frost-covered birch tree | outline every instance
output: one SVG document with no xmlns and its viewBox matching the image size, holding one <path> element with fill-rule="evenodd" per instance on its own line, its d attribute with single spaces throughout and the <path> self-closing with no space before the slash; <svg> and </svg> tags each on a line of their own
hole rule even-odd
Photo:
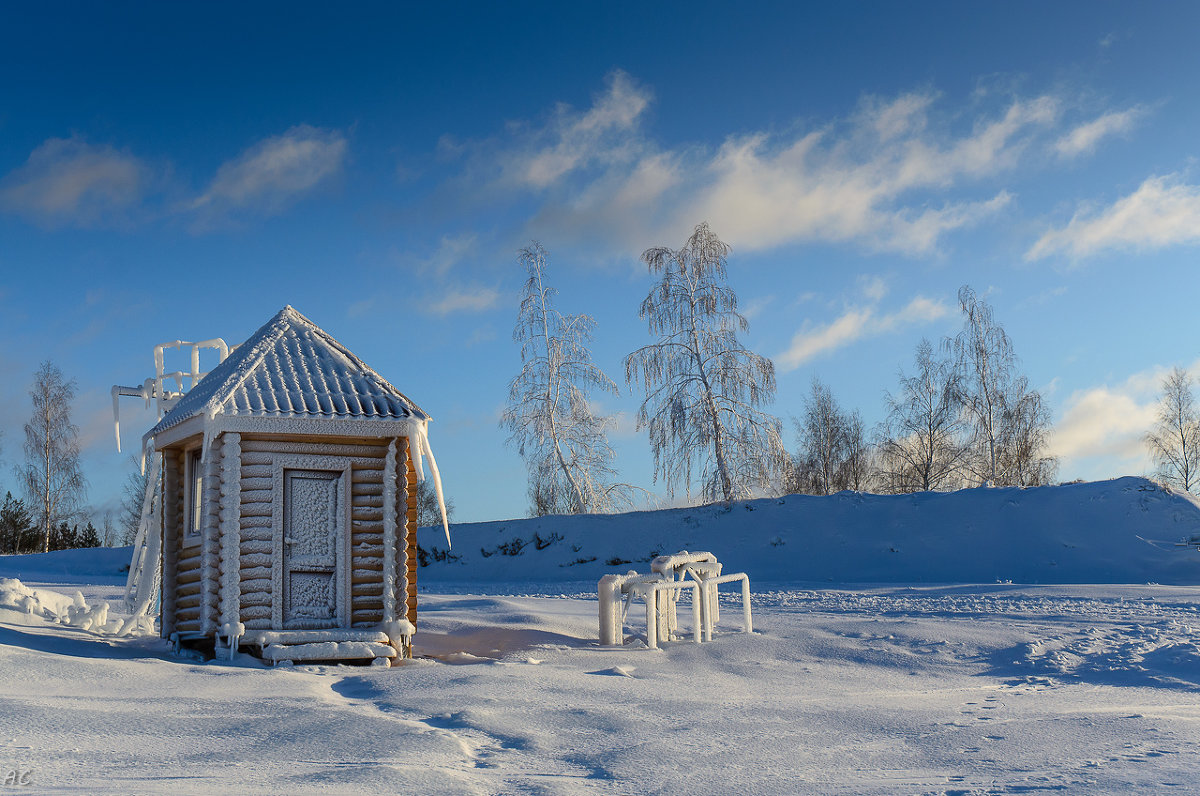
<svg viewBox="0 0 1200 796">
<path fill-rule="evenodd" d="M 631 503 L 632 487 L 614 482 L 613 451 L 606 436 L 611 419 L 593 412 L 588 390 L 617 394 L 617 387 L 591 359 L 590 346 L 595 322 L 588 314 L 564 315 L 552 306 L 557 291 L 546 282 L 548 253 L 535 241 L 519 252 L 519 261 L 528 272 L 513 337 L 520 344 L 522 371 L 510 384 L 509 400 L 501 421 L 511 432 L 509 440 L 524 458 L 529 472 L 532 509 L 534 515 L 608 512 Z"/>
<path fill-rule="evenodd" d="M 917 346 L 915 358 L 916 372 L 910 376 L 900 375 L 900 389 L 897 394 L 885 393 L 885 403 L 888 413 L 882 429 L 880 448 L 881 474 L 885 489 L 893 493 L 906 493 L 953 488 L 961 483 L 960 469 L 967 451 L 965 436 L 967 429 L 959 398 L 958 373 L 951 360 L 936 357 L 929 341 L 923 338 Z"/>
<path fill-rule="evenodd" d="M 797 435 L 798 451 L 792 465 L 793 469 L 789 491 L 807 494 L 826 495 L 849 489 L 862 490 L 871 478 L 872 450 L 867 441 L 861 414 L 857 410 L 845 412 L 833 395 L 829 387 L 814 376 L 802 417 L 794 419 Z"/>
<path fill-rule="evenodd" d="M 1200 415 L 1197 411 L 1193 389 L 1193 379 L 1184 369 L 1176 367 L 1164 378 L 1156 423 L 1146 437 L 1146 442 L 1158 468 L 1157 475 L 1163 482 L 1189 492 L 1200 483 Z"/>
<path fill-rule="evenodd" d="M 956 337 L 947 341 L 947 348 L 954 354 L 958 371 L 958 396 L 973 427 L 971 467 L 976 482 L 1003 485 L 1031 486 L 1047 483 L 1052 479 L 1057 466 L 1057 460 L 1046 453 L 1050 430 L 1049 412 L 1040 395 L 1017 370 L 1019 362 L 1008 335 L 996 321 L 991 307 L 979 298 L 969 286 L 963 286 L 957 294 L 965 326 Z"/>
<path fill-rule="evenodd" d="M 807 494 L 826 495 L 842 490 L 840 474 L 847 456 L 847 438 L 843 414 L 829 387 L 814 376 L 810 394 L 805 403 L 803 417 L 794 420 L 797 434 L 798 451 L 794 464 L 794 475 L 791 491 Z"/>
<path fill-rule="evenodd" d="M 30 391 L 33 407 L 31 418 L 25 425 L 25 464 L 18 471 L 42 536 L 43 553 L 49 551 L 52 530 L 76 514 L 84 499 L 86 486 L 79 463 L 78 429 L 71 421 L 71 404 L 75 394 L 75 383 L 65 379 L 60 369 L 49 361 L 44 361 L 34 375 L 34 382 Z"/>
<path fill-rule="evenodd" d="M 777 487 L 786 459 L 779 420 L 759 409 L 773 400 L 776 385 L 773 362 L 750 351 L 738 339 L 738 333 L 748 331 L 748 320 L 737 311 L 737 296 L 727 283 L 726 260 L 730 249 L 702 222 L 680 250 L 659 247 L 648 249 L 641 256 L 652 274 L 662 276 L 642 303 L 640 313 L 656 341 L 631 353 L 625 360 L 627 383 L 641 382 L 646 394 L 638 414 L 637 428 L 648 428 L 657 479 L 661 477 L 671 495 L 681 483 L 690 490 L 694 471 L 699 471 L 703 499 L 730 501 Z"/>
</svg>

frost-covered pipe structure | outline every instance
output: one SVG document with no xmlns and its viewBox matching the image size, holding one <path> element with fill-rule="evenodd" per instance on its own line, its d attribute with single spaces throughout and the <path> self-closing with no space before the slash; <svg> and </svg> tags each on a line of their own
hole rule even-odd
<svg viewBox="0 0 1200 796">
<path fill-rule="evenodd" d="M 665 640 L 671 640 L 672 627 L 667 623 L 667 617 L 674 612 L 675 595 L 686 588 L 692 592 L 692 633 L 694 642 L 701 643 L 703 630 L 702 594 L 699 581 L 669 581 L 658 573 L 646 575 L 630 571 L 625 575 L 605 575 L 598 583 L 600 644 L 604 646 L 622 646 L 624 620 L 630 603 L 635 597 L 644 600 L 646 609 L 646 644 L 651 649 L 657 649 L 660 636 Z"/>
<path fill-rule="evenodd" d="M 156 411 L 159 421 L 184 393 L 184 378 L 189 380 L 189 388 L 194 387 L 207 373 L 199 370 L 199 353 L 201 349 L 215 349 L 218 354 L 218 364 L 226 359 L 231 349 L 222 338 L 193 342 L 179 340 L 155 345 L 154 350 L 155 376 L 146 379 L 141 387 L 114 385 L 111 391 L 117 451 L 121 453 L 119 410 L 119 396 L 143 398 L 148 408 L 152 399 L 156 402 Z M 169 348 L 190 348 L 190 371 L 177 371 L 169 373 L 164 371 L 164 351 Z M 168 379 L 175 380 L 177 389 L 173 391 L 166 391 L 164 381 Z"/>
<path fill-rule="evenodd" d="M 683 580 L 690 577 L 701 584 L 703 592 L 703 612 L 706 638 L 711 641 L 713 627 L 720 619 L 718 587 L 724 583 L 741 582 L 744 632 L 749 633 L 753 632 L 748 574 L 744 573 L 722 574 L 722 565 L 713 554 L 706 552 L 695 552 L 681 551 L 675 554 L 658 556 L 651 563 L 651 569 L 665 578 Z M 674 630 L 675 614 L 672 610 L 667 618 L 669 630 Z"/>
<path fill-rule="evenodd" d="M 603 576 L 598 583 L 599 605 L 599 622 L 600 644 L 604 646 L 619 646 L 623 644 L 623 628 L 625 615 L 634 594 L 633 587 L 638 584 L 663 581 L 662 575 L 656 574 L 639 574 L 633 570 L 624 575 L 611 574 Z"/>
<path fill-rule="evenodd" d="M 706 592 L 704 602 L 705 614 L 704 619 L 705 631 L 708 641 L 712 638 L 713 626 L 719 618 L 717 587 L 721 584 L 740 581 L 741 589 L 743 616 L 743 633 L 753 633 L 751 609 L 749 579 L 747 573 L 732 573 L 702 580 L 701 584 Z"/>
<path fill-rule="evenodd" d="M 670 580 L 684 580 L 690 575 L 693 579 L 702 580 L 720 575 L 722 565 L 711 552 L 695 552 L 681 551 L 674 554 L 658 556 L 651 562 L 651 570 Z M 677 613 L 674 609 L 674 603 L 678 598 L 678 593 L 671 594 L 672 604 L 666 616 L 668 632 L 674 632 L 677 628 Z M 704 617 L 715 617 L 714 621 L 719 618 L 719 609 L 716 604 L 708 605 L 709 594 L 706 589 L 703 596 L 706 601 L 704 608 Z"/>
<path fill-rule="evenodd" d="M 635 586 L 635 590 L 644 590 L 653 594 L 653 600 L 647 594 L 647 646 L 651 649 L 658 649 L 658 618 L 667 611 L 667 605 L 674 606 L 675 593 L 684 589 L 690 589 L 692 593 L 692 615 L 693 641 L 701 644 L 703 623 L 702 598 L 700 583 L 693 581 L 662 581 L 656 583 L 652 583 Z M 664 640 L 671 640 L 669 631 Z M 653 609 L 650 602 L 654 603 Z"/>
<path fill-rule="evenodd" d="M 154 346 L 155 376 L 146 379 L 140 387 L 114 385 L 111 389 L 114 429 L 117 451 L 121 452 L 119 409 L 119 397 L 140 397 L 148 407 L 153 400 L 159 420 L 184 393 L 184 376 L 189 379 L 189 388 L 195 386 L 206 374 L 199 370 L 199 353 L 202 348 L 216 349 L 221 363 L 231 350 L 221 338 L 197 342 L 175 341 Z M 152 459 L 137 535 L 125 592 L 126 609 L 131 615 L 122 632 L 130 631 L 136 624 L 145 622 L 153 607 L 161 577 L 161 506 L 158 497 L 162 475 L 162 457 L 156 453 Z M 190 372 L 164 373 L 164 349 L 191 347 Z M 177 390 L 169 393 L 164 387 L 164 380 L 169 378 L 176 382 Z M 142 443 L 142 472 L 146 473 L 146 446 Z"/>
</svg>

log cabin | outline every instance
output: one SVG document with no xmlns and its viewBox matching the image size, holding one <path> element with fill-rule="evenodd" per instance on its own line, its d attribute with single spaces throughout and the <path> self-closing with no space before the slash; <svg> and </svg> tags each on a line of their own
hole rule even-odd
<svg viewBox="0 0 1200 796">
<path fill-rule="evenodd" d="M 269 661 L 364 660 L 384 664 L 411 655 L 411 638 L 417 622 L 417 482 L 429 468 L 449 542 L 440 478 L 428 441 L 428 414 L 312 321 L 288 305 L 197 383 L 146 436 L 147 447 L 161 454 L 162 558 L 161 634 L 178 644 L 234 654 L 240 647 Z"/>
</svg>

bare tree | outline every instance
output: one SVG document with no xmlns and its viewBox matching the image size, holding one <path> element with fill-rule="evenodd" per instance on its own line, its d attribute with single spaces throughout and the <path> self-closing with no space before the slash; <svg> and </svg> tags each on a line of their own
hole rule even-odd
<svg viewBox="0 0 1200 796">
<path fill-rule="evenodd" d="M 875 479 L 876 471 L 875 459 L 876 453 L 873 446 L 869 443 L 861 413 L 856 409 L 847 415 L 843 415 L 845 434 L 845 456 L 842 479 L 843 488 L 864 492 Z"/>
<path fill-rule="evenodd" d="M 803 417 L 795 420 L 798 445 L 798 452 L 795 462 L 794 491 L 810 494 L 827 495 L 841 490 L 841 472 L 844 468 L 847 446 L 844 417 L 829 387 L 814 376 L 810 396 L 806 401 Z"/>
<path fill-rule="evenodd" d="M 150 476 L 149 469 L 144 471 L 137 457 L 131 455 L 128 459 L 129 469 L 123 488 L 118 522 L 120 527 L 120 545 L 134 545 L 141 520 L 145 495 Z"/>
<path fill-rule="evenodd" d="M 1051 484 L 1057 475 L 1057 458 L 1046 454 L 1051 432 L 1050 413 L 1039 392 L 1028 387 L 1027 379 L 1022 376 L 1015 383 L 1005 410 L 1000 445 L 1000 484 L 1018 486 L 1041 486 Z"/>
<path fill-rule="evenodd" d="M 656 341 L 631 353 L 625 360 L 627 383 L 640 382 L 647 393 L 638 413 L 637 428 L 648 428 L 657 479 L 662 477 L 671 495 L 681 482 L 689 491 L 694 470 L 699 469 L 703 499 L 732 501 L 777 486 L 786 459 L 778 419 L 759 410 L 773 400 L 776 385 L 773 362 L 744 348 L 737 335 L 748 330 L 748 320 L 737 311 L 737 296 L 727 284 L 726 259 L 730 249 L 702 222 L 679 251 L 659 246 L 645 251 L 642 256 L 652 274 L 662 274 L 642 304 L 639 312 Z"/>
<path fill-rule="evenodd" d="M 861 492 L 873 476 L 873 450 L 867 440 L 862 416 L 857 410 L 847 413 L 841 408 L 828 386 L 814 377 L 803 417 L 795 420 L 799 452 L 793 461 L 789 491 L 811 494 L 824 495 L 850 489 Z"/>
<path fill-rule="evenodd" d="M 1156 423 L 1145 439 L 1158 468 L 1157 475 L 1162 481 L 1185 491 L 1191 491 L 1200 481 L 1200 415 L 1196 409 L 1192 378 L 1184 369 L 1176 367 L 1164 378 Z"/>
<path fill-rule="evenodd" d="M 78 429 L 71 421 L 71 403 L 75 394 L 74 381 L 66 381 L 61 371 L 47 359 L 36 371 L 30 394 L 34 408 L 30 420 L 25 425 L 25 466 L 18 470 L 42 535 L 43 552 L 49 551 L 52 530 L 76 514 L 85 497 L 86 484 L 79 464 Z"/>
<path fill-rule="evenodd" d="M 112 510 L 111 509 L 104 511 L 100 533 L 101 547 L 111 547 L 116 546 L 117 538 L 117 532 L 113 521 Z"/>
<path fill-rule="evenodd" d="M 563 315 L 552 306 L 557 291 L 545 282 L 548 253 L 535 241 L 518 254 L 528 273 L 513 337 L 521 345 L 522 371 L 510 384 L 509 402 L 500 421 L 511 430 L 509 442 L 517 447 L 529 470 L 532 510 L 535 515 L 604 512 L 631 503 L 632 489 L 629 485 L 612 483 L 614 454 L 606 438 L 611 419 L 595 414 L 587 396 L 591 388 L 616 395 L 618 387 L 592 362 L 589 347 L 595 322 L 589 315 Z"/>
<path fill-rule="evenodd" d="M 899 395 L 884 393 L 887 413 L 880 445 L 881 473 L 887 491 L 895 493 L 934 491 L 961 484 L 959 470 L 967 450 L 963 437 L 967 429 L 959 399 L 958 372 L 951 360 L 935 358 L 932 345 L 924 338 L 917 346 L 915 358 L 916 374 L 906 377 L 901 371 Z"/>
<path fill-rule="evenodd" d="M 946 342 L 947 348 L 954 354 L 958 370 L 958 396 L 973 427 L 973 455 L 968 461 L 977 482 L 1001 485 L 1033 485 L 1050 481 L 1057 466 L 1056 459 L 1044 454 L 1049 436 L 1049 414 L 1040 395 L 1028 385 L 1027 379 L 1016 372 L 1019 361 L 1004 329 L 995 321 L 992 308 L 978 297 L 968 285 L 959 289 L 958 298 L 964 318 L 964 328 L 956 337 Z"/>
<path fill-rule="evenodd" d="M 418 512 L 417 523 L 419 527 L 441 527 L 441 511 L 431 479 L 426 479 L 418 482 L 416 499 Z M 452 518 L 455 507 L 453 501 L 448 498 L 444 498 L 447 521 L 449 522 Z"/>
</svg>

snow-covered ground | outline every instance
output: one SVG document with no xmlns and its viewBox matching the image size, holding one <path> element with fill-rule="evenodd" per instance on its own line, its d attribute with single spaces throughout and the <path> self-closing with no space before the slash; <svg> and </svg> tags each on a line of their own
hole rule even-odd
<svg viewBox="0 0 1200 796">
<path fill-rule="evenodd" d="M 459 584 L 426 577 L 414 660 L 396 668 L 303 666 L 269 669 L 247 658 L 231 664 L 175 658 L 157 638 L 113 638 L 0 607 L 0 783 L 10 771 L 29 778 L 25 792 L 154 793 L 509 793 L 976 794 L 1064 791 L 1070 793 L 1200 793 L 1200 589 L 1193 586 L 1129 583 L 931 585 L 924 576 L 900 584 L 833 588 L 754 582 L 755 634 L 742 635 L 736 596 L 724 607 L 717 637 L 704 645 L 676 642 L 651 652 L 634 639 L 623 649 L 598 648 L 594 580 L 577 585 L 559 577 L 470 583 L 456 566 Z M 91 606 L 121 598 L 120 551 L 0 558 L 0 574 L 65 596 L 42 601 L 66 611 L 77 588 Z M 1160 494 L 1139 536 L 1161 541 L 1196 517 Z M 1170 547 L 1171 579 L 1200 571 L 1200 553 Z M 1126 484 L 1110 481 L 1109 507 L 1124 501 Z M 908 550 L 922 542 L 914 531 L 895 538 Z M 1074 553 L 1078 572 L 1101 567 Z M 862 538 L 870 529 L 842 528 L 837 533 Z M 1124 533 L 1116 520 L 1101 527 Z"/>
</svg>

